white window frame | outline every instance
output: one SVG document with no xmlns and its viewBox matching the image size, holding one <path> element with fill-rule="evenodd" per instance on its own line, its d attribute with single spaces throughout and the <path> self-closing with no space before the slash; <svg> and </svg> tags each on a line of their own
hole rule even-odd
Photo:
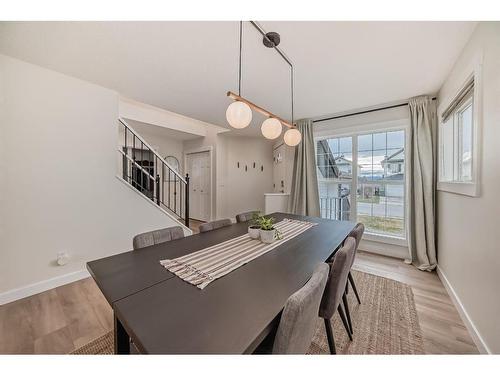
<svg viewBox="0 0 500 375">
<path fill-rule="evenodd" d="M 466 70 L 462 75 L 462 84 L 453 91 L 453 94 L 442 100 L 438 108 L 438 124 L 439 128 L 438 135 L 438 173 L 437 190 L 440 191 L 464 195 L 474 197 L 478 197 L 480 193 L 481 150 L 482 144 L 481 140 L 482 128 L 482 81 L 481 77 L 482 63 L 480 56 L 473 65 Z M 472 124 L 471 181 L 461 181 L 457 178 L 451 181 L 447 181 L 443 180 L 443 130 L 442 114 L 450 105 L 460 92 L 471 80 L 474 80 L 474 87 L 472 99 Z M 454 168 L 458 168 L 458 146 L 457 142 L 459 137 L 454 134 L 454 154 L 453 159 Z M 465 103 L 454 111 L 457 112 L 466 105 Z M 453 124 L 455 133 L 455 124 Z"/>
<path fill-rule="evenodd" d="M 410 145 L 410 128 L 409 119 L 398 120 L 374 123 L 364 125 L 333 129 L 326 129 L 314 133 L 315 155 L 317 155 L 317 141 L 331 138 L 352 137 L 352 168 L 357 171 L 357 152 L 358 136 L 381 132 L 387 132 L 405 130 L 405 198 L 404 211 L 405 233 L 405 238 L 384 234 L 366 233 L 362 236 L 366 240 L 388 244 L 403 246 L 408 247 L 409 231 L 409 188 L 410 166 L 408 162 L 408 152 Z M 357 218 L 357 194 L 351 194 L 351 215 Z M 356 192 L 358 179 L 357 173 L 353 173 L 351 182 L 351 191 Z"/>
</svg>

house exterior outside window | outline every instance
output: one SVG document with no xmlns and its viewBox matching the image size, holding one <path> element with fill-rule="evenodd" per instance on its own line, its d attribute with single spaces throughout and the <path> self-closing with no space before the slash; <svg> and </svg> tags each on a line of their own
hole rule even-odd
<svg viewBox="0 0 500 375">
<path fill-rule="evenodd" d="M 395 129 L 357 132 L 338 136 L 323 136 L 316 138 L 317 167 L 321 217 L 340 220 L 351 220 L 364 223 L 367 235 L 379 238 L 393 238 L 397 244 L 406 244 L 407 232 L 406 208 L 407 204 L 407 186 L 406 165 L 407 127 L 400 127 Z"/>
</svg>

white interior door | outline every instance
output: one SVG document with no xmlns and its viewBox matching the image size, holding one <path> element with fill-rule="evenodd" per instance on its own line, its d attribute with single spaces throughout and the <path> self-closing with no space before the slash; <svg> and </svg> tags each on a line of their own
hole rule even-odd
<svg viewBox="0 0 500 375">
<path fill-rule="evenodd" d="M 210 181 L 211 171 L 210 154 L 207 150 L 206 152 L 193 153 L 187 154 L 186 160 L 187 166 L 187 172 L 190 177 L 190 218 L 203 221 L 209 221 L 211 217 L 211 190 Z"/>
</svg>

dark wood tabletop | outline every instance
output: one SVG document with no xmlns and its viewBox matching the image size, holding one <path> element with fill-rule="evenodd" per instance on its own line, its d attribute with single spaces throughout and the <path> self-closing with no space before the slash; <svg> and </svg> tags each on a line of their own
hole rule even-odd
<svg viewBox="0 0 500 375">
<path fill-rule="evenodd" d="M 248 225 L 244 223 L 229 226 L 222 229 L 186 237 L 181 239 L 122 253 L 112 256 L 93 261 L 87 262 L 87 268 L 110 305 L 121 299 L 138 292 L 175 276 L 165 269 L 158 261 L 169 258 L 174 258 L 194 252 L 241 235 L 247 232 Z"/>
<path fill-rule="evenodd" d="M 115 315 L 115 329 L 117 340 L 128 346 L 128 335 L 141 353 L 250 353 L 273 328 L 288 297 L 303 286 L 311 276 L 315 267 L 332 255 L 354 226 L 353 222 L 337 221 L 279 213 L 270 214 L 279 221 L 286 217 L 316 222 L 320 224 L 213 282 L 202 290 L 178 278 L 159 265 L 158 261 L 167 257 L 175 257 L 195 251 L 240 235 L 247 231 L 248 223 L 242 223 L 157 246 L 92 262 L 87 265 L 99 286 L 111 301 Z M 115 268 L 120 268 L 126 275 L 119 275 Z M 113 265 L 113 257 L 120 266 Z M 112 266 L 113 271 L 105 272 Z"/>
</svg>

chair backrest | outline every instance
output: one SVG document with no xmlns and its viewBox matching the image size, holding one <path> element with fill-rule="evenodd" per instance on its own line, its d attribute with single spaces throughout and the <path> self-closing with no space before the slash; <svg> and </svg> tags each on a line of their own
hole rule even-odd
<svg viewBox="0 0 500 375">
<path fill-rule="evenodd" d="M 259 211 L 251 211 L 249 212 L 241 213 L 237 215 L 236 214 L 236 219 L 237 223 L 246 222 L 252 219 L 254 215 L 259 214 Z"/>
<path fill-rule="evenodd" d="M 133 239 L 133 249 L 135 250 L 150 246 L 161 243 L 166 242 L 184 237 L 184 233 L 183 229 L 179 226 L 175 226 L 167 228 L 151 231 L 136 235 Z"/>
<path fill-rule="evenodd" d="M 355 255 L 358 249 L 361 240 L 364 233 L 365 228 L 364 224 L 360 223 L 357 223 L 353 230 L 349 233 L 348 237 L 351 237 L 355 239 L 356 243 L 356 250 L 354 256 L 352 257 L 351 266 L 351 268 L 354 262 L 355 256 Z"/>
<path fill-rule="evenodd" d="M 363 223 L 357 223 L 355 227 L 353 229 L 348 235 L 348 237 L 353 237 L 356 241 L 356 249 L 357 249 L 364 233 L 365 227 Z"/>
<path fill-rule="evenodd" d="M 330 270 L 328 279 L 323 296 L 319 312 L 320 317 L 327 319 L 331 319 L 341 301 L 346 285 L 349 272 L 356 248 L 356 243 L 355 239 L 351 237 L 347 237 L 342 247 L 337 252 L 334 257 L 333 261 L 330 266 Z"/>
<path fill-rule="evenodd" d="M 220 219 L 222 220 L 218 220 L 201 224 L 199 228 L 200 233 L 206 232 L 231 225 L 232 223 L 230 219 Z"/>
<path fill-rule="evenodd" d="M 278 329 L 274 340 L 273 349 L 273 354 L 306 354 L 314 335 L 315 331 L 319 308 L 324 289 L 328 278 L 329 268 L 326 263 L 321 263 L 315 270 L 312 276 L 306 284 L 298 291 L 288 298 L 282 313 Z"/>
</svg>

